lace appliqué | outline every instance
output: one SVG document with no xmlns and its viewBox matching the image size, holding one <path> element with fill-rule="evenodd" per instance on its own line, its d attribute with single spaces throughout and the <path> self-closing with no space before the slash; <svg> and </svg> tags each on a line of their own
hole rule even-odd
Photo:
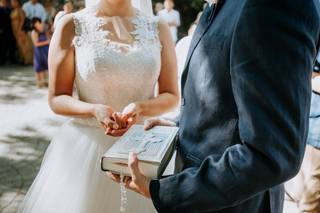
<svg viewBox="0 0 320 213">
<path fill-rule="evenodd" d="M 84 62 L 78 60 L 77 67 L 78 71 L 83 75 L 82 78 L 87 78 L 88 75 L 95 70 L 94 55 L 94 49 L 91 44 L 96 43 L 104 39 L 108 34 L 108 32 L 100 31 L 97 30 L 102 24 L 100 20 L 93 17 L 81 14 L 82 10 L 79 14 L 74 14 L 75 36 L 73 40 L 73 45 L 78 49 L 76 57 L 78 59 L 89 59 Z"/>
<path fill-rule="evenodd" d="M 136 28 L 131 34 L 136 37 L 136 44 L 137 46 L 150 45 L 156 45 L 160 48 L 161 48 L 161 44 L 159 39 L 159 35 L 158 26 L 159 18 L 157 17 L 141 17 L 140 13 L 137 18 L 132 21 L 133 24 L 135 24 Z"/>
<path fill-rule="evenodd" d="M 75 34 L 73 44 L 77 50 L 76 53 L 77 54 L 76 59 L 86 59 L 77 63 L 77 68 L 83 79 L 86 79 L 91 72 L 95 72 L 96 69 L 94 60 L 97 54 L 101 55 L 105 54 L 105 49 L 127 55 L 139 49 L 146 49 L 150 51 L 161 51 L 161 44 L 159 39 L 158 22 L 159 21 L 157 17 L 148 17 L 144 15 L 138 10 L 136 16 L 131 21 L 134 27 L 133 32 L 130 32 L 134 39 L 133 43 L 129 44 L 114 42 L 109 38 L 110 32 L 103 29 L 103 26 L 107 24 L 107 20 L 100 17 L 96 17 L 91 9 L 88 8 L 84 10 L 74 14 Z"/>
</svg>

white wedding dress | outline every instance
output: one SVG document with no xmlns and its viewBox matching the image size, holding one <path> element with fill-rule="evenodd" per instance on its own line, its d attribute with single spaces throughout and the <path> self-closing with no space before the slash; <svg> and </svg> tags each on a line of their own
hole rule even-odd
<svg viewBox="0 0 320 213">
<path fill-rule="evenodd" d="M 130 18 L 108 17 L 96 17 L 94 8 L 87 8 L 74 14 L 75 31 L 76 35 L 73 43 L 75 48 L 76 66 L 76 85 L 79 99 L 86 102 L 110 105 L 117 111 L 122 111 L 124 107 L 133 102 L 154 98 L 154 90 L 160 73 L 161 59 L 161 46 L 158 34 L 158 20 L 154 17 L 148 17 L 136 9 L 136 15 Z M 100 158 L 117 139 L 106 135 L 94 118 L 86 119 L 74 118 L 64 124 L 60 131 L 53 139 L 47 150 L 40 170 L 18 212 L 23 213 L 115 213 L 120 211 L 120 189 L 119 185 L 110 180 L 100 168 Z M 139 195 L 128 190 L 127 194 L 128 198 L 126 212 L 131 213 L 147 213 L 156 212 L 151 201 L 146 199 Z M 139 122 L 143 122 L 142 118 Z"/>
</svg>

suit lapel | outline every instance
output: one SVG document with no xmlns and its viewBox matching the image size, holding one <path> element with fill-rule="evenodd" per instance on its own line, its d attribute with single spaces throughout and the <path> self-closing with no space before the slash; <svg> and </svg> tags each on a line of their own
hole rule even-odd
<svg viewBox="0 0 320 213">
<path fill-rule="evenodd" d="M 194 51 L 199 43 L 201 39 L 206 32 L 208 30 L 222 5 L 222 0 L 220 0 L 220 1 L 217 5 L 213 6 L 207 6 L 203 13 L 201 18 L 199 22 L 191 42 L 190 46 L 186 60 L 184 69 L 181 80 L 181 86 L 182 96 L 183 94 L 184 86 L 187 78 L 188 72 L 188 67 L 189 63 Z"/>
<path fill-rule="evenodd" d="M 186 60 L 186 65 L 188 64 L 193 53 L 196 47 L 209 26 L 210 26 L 210 21 L 209 23 L 208 18 L 213 9 L 212 7 L 206 7 L 205 11 L 204 11 L 200 20 L 194 33 L 192 40 Z"/>
</svg>

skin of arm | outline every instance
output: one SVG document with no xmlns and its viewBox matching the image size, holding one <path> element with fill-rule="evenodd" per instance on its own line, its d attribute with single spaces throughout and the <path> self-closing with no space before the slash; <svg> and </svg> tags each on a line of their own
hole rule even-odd
<svg viewBox="0 0 320 213">
<path fill-rule="evenodd" d="M 170 30 L 167 23 L 163 21 L 159 21 L 158 30 L 159 28 L 159 38 L 162 46 L 161 59 L 161 67 L 160 74 L 158 82 L 159 86 L 159 95 L 154 98 L 149 100 L 132 103 L 128 105 L 118 117 L 116 120 L 122 120 L 122 123 L 127 123 L 127 125 L 119 125 L 122 127 L 118 130 L 114 130 L 110 129 L 106 133 L 112 136 L 122 136 L 132 125 L 136 123 L 137 117 L 141 116 L 145 116 L 150 117 L 157 116 L 162 114 L 177 106 L 179 99 L 179 92 L 177 84 L 177 61 L 175 51 L 175 47 L 173 42 L 171 36 Z"/>
<path fill-rule="evenodd" d="M 39 47 L 48 45 L 50 42 L 50 40 L 42 41 L 39 42 L 38 39 L 38 34 L 34 31 L 32 31 L 31 36 L 34 46 Z"/>
<path fill-rule="evenodd" d="M 21 9 L 19 9 L 19 17 L 20 21 L 19 24 L 19 28 L 18 28 L 20 32 L 22 31 L 21 28 L 22 30 L 25 19 L 25 14 L 23 10 Z"/>
<path fill-rule="evenodd" d="M 313 72 L 312 85 L 312 90 L 318 93 L 320 93 L 320 74 L 318 73 Z"/>
<path fill-rule="evenodd" d="M 72 41 L 74 37 L 74 24 L 72 14 L 63 17 L 52 38 L 49 53 L 49 103 L 52 110 L 58 114 L 72 116 L 97 117 L 97 108 L 102 107 L 77 100 L 72 97 L 73 84 L 75 76 L 74 55 L 74 49 L 72 45 Z M 170 32 L 167 25 L 162 22 L 159 24 L 160 40 L 163 47 L 161 56 L 162 64 L 159 80 L 159 95 L 153 99 L 134 103 L 136 105 L 136 109 L 137 114 L 145 116 L 155 116 L 171 109 L 178 103 L 177 72 L 176 58 L 174 50 L 174 45 L 170 38 Z M 111 107 L 105 106 L 106 110 L 112 111 Z"/>
<path fill-rule="evenodd" d="M 95 117 L 105 130 L 109 124 L 112 128 L 114 123 L 110 119 L 111 115 L 113 112 L 112 107 L 100 104 L 94 104 L 83 102 L 72 97 L 74 80 L 75 78 L 75 67 L 74 48 L 72 44 L 72 41 L 75 35 L 74 32 L 74 26 L 72 14 L 64 16 L 61 23 L 57 28 L 53 36 L 49 51 L 49 95 L 48 99 L 51 109 L 57 114 L 68 116 L 84 117 Z"/>
<path fill-rule="evenodd" d="M 176 11 L 175 16 L 175 20 L 171 22 L 168 23 L 171 28 L 171 26 L 178 27 L 180 26 L 180 15 L 176 10 L 175 13 Z"/>
<path fill-rule="evenodd" d="M 179 97 L 179 93 L 177 83 L 177 61 L 176 57 L 174 44 L 172 41 L 170 31 L 168 26 L 165 22 L 161 21 L 159 23 L 159 36 L 162 47 L 161 60 L 161 65 L 162 63 L 158 84 L 159 82 L 159 95 L 153 99 L 136 103 L 140 109 L 140 115 L 147 116 L 157 116 L 163 113 L 168 111 L 173 108 L 178 104 Z"/>
<path fill-rule="evenodd" d="M 56 30 L 53 36 L 51 44 L 49 50 L 49 59 L 48 57 L 50 75 L 49 76 L 49 103 L 52 110 L 56 113 L 61 115 L 74 116 L 82 116 L 91 117 L 93 114 L 93 105 L 77 100 L 72 97 L 73 90 L 73 86 L 75 75 L 75 68 L 74 49 L 72 45 L 72 40 L 74 36 L 74 27 L 73 18 L 70 14 L 60 21 L 62 21 L 60 26 Z"/>
</svg>

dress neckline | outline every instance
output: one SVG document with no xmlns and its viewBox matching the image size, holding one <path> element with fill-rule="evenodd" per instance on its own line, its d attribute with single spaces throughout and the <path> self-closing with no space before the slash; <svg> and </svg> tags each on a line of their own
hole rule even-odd
<svg viewBox="0 0 320 213">
<path fill-rule="evenodd" d="M 89 41 L 99 42 L 105 45 L 110 49 L 116 52 L 121 53 L 126 55 L 140 48 L 148 48 L 148 46 L 156 44 L 159 46 L 157 24 L 158 19 L 144 15 L 141 11 L 135 8 L 135 15 L 130 17 L 108 16 L 97 16 L 95 7 L 88 7 L 81 12 L 75 13 L 76 34 L 77 36 L 74 41 L 75 45 L 80 45 L 84 43 L 89 43 Z M 120 23 L 126 23 L 116 30 L 111 26 L 106 26 L 109 24 L 122 25 L 115 20 L 121 20 Z M 129 39 L 122 39 L 124 34 Z M 116 36 L 120 34 L 120 37 Z"/>
</svg>

